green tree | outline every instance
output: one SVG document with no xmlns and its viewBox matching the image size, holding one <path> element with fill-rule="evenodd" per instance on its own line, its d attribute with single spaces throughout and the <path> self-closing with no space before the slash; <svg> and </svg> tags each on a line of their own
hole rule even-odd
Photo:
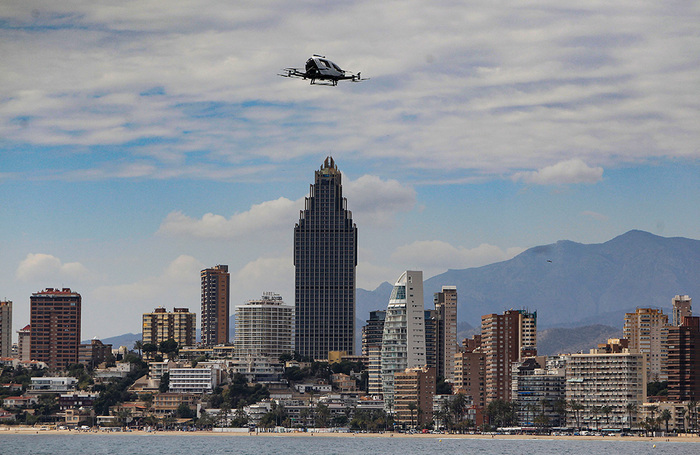
<svg viewBox="0 0 700 455">
<path fill-rule="evenodd" d="M 169 372 L 166 372 L 161 376 L 160 381 L 159 388 L 159 392 L 164 393 L 168 392 L 169 388 Z"/>
<path fill-rule="evenodd" d="M 185 403 L 181 403 L 178 407 L 175 412 L 175 416 L 178 418 L 185 418 L 190 419 L 195 417 L 196 415 L 195 411 L 193 411 L 190 407 L 190 406 Z"/>
<path fill-rule="evenodd" d="M 158 349 L 162 354 L 167 355 L 168 358 L 176 358 L 179 347 L 177 342 L 172 339 L 167 339 L 169 340 L 163 341 L 159 344 Z"/>
<path fill-rule="evenodd" d="M 486 413 L 489 417 L 491 424 L 497 427 L 501 427 L 512 426 L 516 419 L 516 408 L 514 403 L 499 399 L 497 399 L 490 402 L 486 409 Z"/>
<path fill-rule="evenodd" d="M 414 402 L 409 402 L 408 404 L 408 408 L 410 412 L 411 423 L 411 427 L 414 428 L 415 427 L 414 422 L 414 414 L 417 408 L 417 404 Z"/>
<path fill-rule="evenodd" d="M 151 359 L 156 352 L 158 351 L 158 347 L 156 344 L 152 343 L 146 343 L 142 345 L 142 352 L 146 354 L 146 358 Z"/>
<path fill-rule="evenodd" d="M 672 417 L 672 415 L 669 409 L 663 409 L 660 414 L 660 418 L 665 422 L 665 430 L 667 434 L 669 431 L 669 421 Z"/>
<path fill-rule="evenodd" d="M 133 349 L 137 351 L 139 357 L 141 357 L 144 344 L 142 340 L 137 340 L 134 342 Z"/>
<path fill-rule="evenodd" d="M 581 413 L 584 409 L 584 405 L 581 403 L 577 401 L 573 400 L 571 400 L 568 404 L 569 409 L 574 413 L 574 418 L 576 422 L 576 426 L 579 431 L 581 427 L 580 422 Z"/>
<path fill-rule="evenodd" d="M 630 431 L 632 429 L 633 419 L 633 415 L 636 415 L 637 409 L 637 404 L 633 402 L 631 402 L 626 405 L 626 409 L 628 414 L 628 419 Z"/>
</svg>

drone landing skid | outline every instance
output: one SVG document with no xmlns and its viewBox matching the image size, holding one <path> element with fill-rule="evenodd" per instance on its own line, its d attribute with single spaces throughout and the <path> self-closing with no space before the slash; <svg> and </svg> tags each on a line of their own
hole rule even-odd
<svg viewBox="0 0 700 455">
<path fill-rule="evenodd" d="M 316 85 L 333 86 L 337 86 L 337 80 L 332 80 L 328 81 L 324 80 L 319 81 L 316 79 L 311 79 L 310 84 L 311 85 Z"/>
</svg>

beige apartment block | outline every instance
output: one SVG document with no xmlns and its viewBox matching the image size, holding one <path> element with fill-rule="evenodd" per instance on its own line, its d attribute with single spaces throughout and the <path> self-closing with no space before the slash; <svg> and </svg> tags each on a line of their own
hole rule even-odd
<svg viewBox="0 0 700 455">
<path fill-rule="evenodd" d="M 629 341 L 629 351 L 645 354 L 647 369 L 647 377 L 649 381 L 667 381 L 665 367 L 668 357 L 667 345 L 668 331 L 668 316 L 664 314 L 662 310 L 651 308 L 637 308 L 634 313 L 626 313 L 623 330 L 623 337 Z"/>
</svg>

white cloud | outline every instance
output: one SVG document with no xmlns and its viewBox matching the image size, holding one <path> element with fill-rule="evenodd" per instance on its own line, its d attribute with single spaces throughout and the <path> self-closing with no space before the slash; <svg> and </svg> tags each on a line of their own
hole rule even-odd
<svg viewBox="0 0 700 455">
<path fill-rule="evenodd" d="M 189 308 L 191 312 L 199 313 L 200 301 L 200 271 L 205 268 L 203 264 L 192 256 L 180 255 L 166 266 L 160 273 L 147 276 L 135 282 L 101 286 L 83 294 L 83 319 L 90 322 L 89 327 L 99 333 L 84 332 L 82 337 L 87 338 L 100 334 L 109 336 L 125 333 L 140 332 L 142 314 L 160 306 L 167 308 L 171 311 L 175 307 Z"/>
<path fill-rule="evenodd" d="M 231 285 L 232 292 L 231 296 L 232 302 L 232 307 L 242 304 L 248 300 L 260 298 L 263 292 L 274 292 L 280 295 L 286 303 L 294 304 L 294 269 L 293 262 L 290 256 L 268 257 L 259 258 L 248 263 L 232 276 Z"/>
<path fill-rule="evenodd" d="M 19 265 L 16 271 L 17 278 L 21 281 L 28 282 L 32 281 L 45 283 L 52 282 L 63 283 L 66 281 L 72 282 L 79 281 L 83 281 L 90 278 L 91 274 L 85 266 L 78 262 L 63 263 L 59 258 L 49 254 L 33 253 L 29 253 L 26 257 Z"/>
<path fill-rule="evenodd" d="M 208 213 L 197 219 L 188 216 L 179 211 L 168 214 L 157 233 L 211 239 L 229 239 L 282 233 L 289 230 L 290 222 L 298 218 L 298 212 L 303 206 L 303 200 L 294 201 L 281 197 L 278 199 L 254 205 L 248 211 L 236 214 L 229 218 L 219 215 Z"/>
<path fill-rule="evenodd" d="M 603 167 L 590 167 L 580 159 L 572 159 L 570 160 L 562 161 L 553 165 L 545 167 L 536 171 L 515 173 L 512 177 L 514 181 L 522 181 L 526 183 L 541 185 L 556 185 L 586 183 L 595 183 L 601 180 L 603 175 Z"/>
<path fill-rule="evenodd" d="M 0 76 L 0 135 L 29 146 L 68 145 L 87 147 L 126 144 L 128 160 L 142 159 L 143 142 L 168 145 L 169 151 L 150 157 L 156 167 L 170 177 L 208 178 L 209 173 L 189 172 L 188 154 L 209 150 L 216 159 L 212 169 L 263 158 L 282 163 L 323 150 L 362 157 L 383 166 L 416 171 L 401 179 L 442 175 L 444 181 L 511 174 L 515 170 L 544 168 L 565 150 L 576 156 L 593 156 L 606 165 L 665 157 L 698 158 L 698 110 L 687 98 L 700 77 L 700 66 L 694 57 L 700 50 L 700 41 L 693 32 L 697 15 L 690 4 L 593 3 L 565 9 L 548 0 L 539 0 L 514 7 L 485 2 L 467 9 L 452 2 L 429 6 L 420 1 L 404 1 L 399 14 L 395 2 L 346 1 L 341 8 L 322 3 L 240 2 L 230 6 L 214 0 L 174 5 L 160 1 L 130 2 L 128 7 L 108 7 L 91 3 L 45 4 L 18 1 L 0 10 L 5 23 L 1 48 L 6 70 Z M 373 77 L 364 84 L 347 84 L 330 89 L 274 76 L 281 66 L 300 66 L 327 36 L 339 37 L 323 41 L 324 52 L 344 67 Z M 147 167 L 126 169 L 121 178 L 163 178 L 164 174 Z M 537 172 L 519 178 L 551 181 Z M 586 182 L 597 179 L 595 173 L 578 177 Z M 115 173 L 101 172 L 95 178 L 112 178 Z M 363 37 L 348 45 L 347 36 Z M 635 21 L 629 21 L 629 8 L 635 11 Z"/>
<path fill-rule="evenodd" d="M 403 264 L 403 270 L 410 269 L 423 270 L 426 276 L 442 272 L 448 269 L 461 269 L 481 266 L 510 259 L 525 250 L 518 247 L 514 247 L 504 250 L 494 245 L 482 244 L 475 248 L 456 247 L 444 241 L 434 240 L 432 241 L 417 241 L 397 248 L 391 255 L 391 260 L 396 264 Z"/>
<path fill-rule="evenodd" d="M 383 180 L 376 176 L 370 175 L 364 175 L 356 180 L 347 182 L 344 186 L 344 194 L 349 200 L 349 207 L 352 211 L 355 220 L 361 220 L 363 225 L 385 226 L 392 223 L 397 213 L 411 210 L 415 206 L 416 198 L 416 193 L 414 189 L 404 185 L 393 179 Z"/>
</svg>

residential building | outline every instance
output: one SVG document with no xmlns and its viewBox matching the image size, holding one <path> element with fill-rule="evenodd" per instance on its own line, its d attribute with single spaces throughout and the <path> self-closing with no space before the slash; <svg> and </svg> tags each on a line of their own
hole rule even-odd
<svg viewBox="0 0 700 455">
<path fill-rule="evenodd" d="M 245 375 L 247 382 L 268 383 L 275 383 L 279 381 L 284 372 L 284 365 L 276 358 L 268 356 L 255 356 L 249 355 L 247 356 L 238 356 L 226 362 L 228 367 L 228 372 L 230 377 L 237 374 Z"/>
<path fill-rule="evenodd" d="M 153 344 L 158 345 L 164 341 L 173 340 L 177 342 L 179 346 L 193 346 L 196 342 L 196 314 L 190 312 L 188 308 L 174 308 L 172 312 L 167 312 L 165 308 L 158 307 L 151 313 L 144 313 L 142 317 L 142 340 L 143 344 Z"/>
<path fill-rule="evenodd" d="M 332 158 L 328 156 L 319 170 L 315 172 L 315 180 L 305 201 L 305 207 L 294 230 L 295 302 L 295 349 L 299 354 L 317 359 L 326 359 L 329 351 L 344 351 L 351 354 L 355 353 L 354 339 L 357 250 L 357 229 L 342 193 L 341 174 Z"/>
<path fill-rule="evenodd" d="M 20 360 L 25 361 L 31 361 L 31 325 L 26 325 L 25 327 L 17 331 L 18 337 L 18 352 L 17 356 Z"/>
<path fill-rule="evenodd" d="M 169 392 L 176 393 L 199 394 L 211 393 L 221 383 L 222 377 L 222 372 L 221 365 L 217 363 L 207 362 L 201 362 L 195 367 L 169 368 Z"/>
<path fill-rule="evenodd" d="M 205 269 L 201 271 L 201 341 L 204 346 L 211 346 L 228 343 L 229 337 L 230 276 L 227 265 L 218 265 L 212 268 Z"/>
<path fill-rule="evenodd" d="M 362 355 L 369 356 L 370 350 L 374 347 L 381 347 L 382 341 L 384 323 L 386 315 L 386 310 L 376 310 L 370 312 L 370 316 L 366 323 L 366 325 L 362 327 Z"/>
<path fill-rule="evenodd" d="M 529 357 L 520 362 L 513 363 L 512 398 L 516 406 L 519 426 L 541 426 L 556 427 L 565 426 L 566 410 L 565 393 L 566 377 L 564 368 L 547 368 L 546 357 Z"/>
<path fill-rule="evenodd" d="M 376 396 L 382 394 L 381 373 L 381 351 L 384 323 L 386 315 L 386 310 L 376 310 L 370 312 L 370 317 L 367 321 L 366 325 L 362 327 L 362 354 L 368 358 L 367 368 L 368 372 L 368 394 Z"/>
<path fill-rule="evenodd" d="M 700 317 L 685 316 L 680 326 L 668 328 L 668 360 L 667 364 L 668 386 L 668 399 L 675 402 L 692 401 L 700 401 Z"/>
<path fill-rule="evenodd" d="M 420 368 L 411 368 L 394 374 L 394 399 L 395 421 L 400 424 L 414 426 L 422 426 L 432 421 L 433 399 L 435 395 L 436 387 L 435 367 L 422 367 Z"/>
<path fill-rule="evenodd" d="M 0 301 L 0 357 L 11 357 L 12 347 L 12 301 Z"/>
<path fill-rule="evenodd" d="M 637 416 L 633 409 L 637 409 L 646 401 L 646 357 L 640 353 L 632 353 L 628 351 L 623 353 L 603 353 L 575 354 L 566 356 L 566 399 L 568 403 L 575 402 L 583 406 L 579 413 L 569 413 L 567 425 L 571 427 L 604 428 L 628 428 L 637 426 Z"/>
<path fill-rule="evenodd" d="M 646 355 L 647 379 L 651 381 L 663 381 L 667 380 L 665 369 L 667 358 L 668 317 L 661 309 L 647 308 L 637 308 L 635 312 L 625 314 L 623 330 L 623 337 L 628 340 L 630 352 L 638 352 Z"/>
<path fill-rule="evenodd" d="M 684 317 L 688 317 L 692 316 L 692 299 L 687 295 L 676 295 L 672 300 L 672 325 L 677 327 L 681 325 L 683 321 Z"/>
<path fill-rule="evenodd" d="M 688 433 L 693 427 L 691 413 L 688 412 L 688 405 L 691 404 L 691 408 L 693 407 L 690 401 L 682 402 L 670 402 L 661 401 L 657 402 L 646 402 L 637 409 L 638 422 L 644 422 L 647 418 L 656 419 L 663 416 L 664 411 L 668 410 L 670 414 L 668 421 L 668 432 Z M 661 430 L 666 430 L 666 423 L 663 417 L 658 425 Z"/>
<path fill-rule="evenodd" d="M 293 352 L 293 328 L 294 306 L 285 304 L 280 295 L 267 291 L 259 300 L 251 300 L 242 305 L 236 307 L 235 312 L 236 316 L 235 327 L 235 344 L 236 355 L 241 356 L 250 355 L 257 356 L 263 355 L 278 358 L 284 354 L 289 354 Z"/>
<path fill-rule="evenodd" d="M 160 393 L 153 395 L 153 411 L 154 415 L 161 417 L 172 414 L 177 410 L 180 405 L 184 403 L 193 410 L 196 410 L 196 403 L 198 396 L 193 394 L 168 392 L 166 393 Z"/>
<path fill-rule="evenodd" d="M 485 355 L 481 348 L 480 341 L 482 336 L 476 335 L 469 341 L 464 343 L 463 350 L 456 353 L 454 357 L 455 373 L 453 387 L 454 393 L 461 393 L 470 397 L 475 407 L 481 409 L 485 408 Z"/>
<path fill-rule="evenodd" d="M 438 334 L 440 322 L 438 318 L 438 314 L 436 310 L 424 310 L 424 319 L 423 317 L 425 336 L 425 366 L 432 367 L 437 369 L 438 359 Z"/>
<path fill-rule="evenodd" d="M 394 379 L 394 374 L 403 372 L 407 369 L 418 368 L 426 366 L 426 351 L 423 296 L 423 279 L 421 271 L 406 271 L 399 278 L 395 284 L 391 294 L 385 318 L 381 356 L 382 391 L 386 408 L 390 411 L 393 405 Z"/>
<path fill-rule="evenodd" d="M 39 400 L 39 397 L 35 395 L 26 395 L 22 396 L 9 396 L 3 399 L 3 407 L 8 408 L 26 408 L 37 404 Z"/>
<path fill-rule="evenodd" d="M 92 367 L 96 367 L 102 363 L 112 359 L 113 361 L 112 348 L 112 344 L 104 344 L 101 340 L 94 338 L 89 344 L 80 344 L 79 349 L 78 362 Z"/>
<path fill-rule="evenodd" d="M 78 392 L 61 394 L 58 396 L 58 405 L 60 410 L 64 411 L 69 409 L 85 407 L 92 407 L 94 403 L 99 397 L 99 393 Z"/>
<path fill-rule="evenodd" d="M 70 377 L 32 377 L 29 387 L 26 393 L 30 395 L 34 395 L 54 393 L 66 393 L 75 391 L 77 387 L 78 381 L 76 378 Z"/>
<path fill-rule="evenodd" d="M 531 313 L 525 310 L 508 310 L 501 315 L 497 314 L 482 315 L 481 340 L 481 348 L 485 356 L 485 384 L 486 404 L 496 399 L 511 401 L 512 383 L 512 363 L 520 361 L 525 357 L 536 355 L 536 326 L 537 312 Z"/>
<path fill-rule="evenodd" d="M 81 338 L 81 295 L 68 288 L 58 289 L 48 288 L 43 291 L 32 294 L 30 298 L 30 359 L 44 362 L 53 370 L 65 369 L 71 365 L 78 363 L 78 348 Z"/>
<path fill-rule="evenodd" d="M 444 378 L 449 381 L 454 381 L 454 367 L 455 355 L 458 349 L 457 336 L 457 307 L 458 299 L 456 286 L 442 286 L 441 291 L 434 294 L 434 304 L 437 315 L 438 326 L 436 332 L 437 336 L 436 349 L 436 364 L 437 376 Z"/>
</svg>

